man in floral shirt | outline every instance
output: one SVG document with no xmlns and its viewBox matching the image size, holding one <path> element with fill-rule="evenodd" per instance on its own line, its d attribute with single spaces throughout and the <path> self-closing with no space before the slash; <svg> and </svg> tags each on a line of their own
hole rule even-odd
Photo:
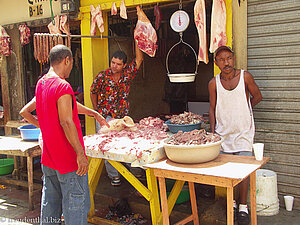
<svg viewBox="0 0 300 225">
<path fill-rule="evenodd" d="M 97 111 L 107 119 L 112 118 L 122 118 L 128 114 L 129 110 L 129 103 L 128 98 L 130 90 L 130 86 L 138 71 L 143 60 L 143 54 L 141 50 L 140 51 L 135 43 L 135 48 L 136 58 L 127 66 L 127 58 L 126 54 L 122 51 L 118 51 L 113 54 L 110 64 L 110 68 L 107 69 L 98 73 L 93 82 L 90 91 L 90 95 L 93 106 L 93 108 Z M 112 185 L 120 185 L 120 179 L 118 171 L 113 167 L 106 161 L 105 162 L 106 168 L 109 176 L 112 180 Z M 96 129 L 97 133 L 100 128 L 99 124 L 96 123 Z"/>
</svg>

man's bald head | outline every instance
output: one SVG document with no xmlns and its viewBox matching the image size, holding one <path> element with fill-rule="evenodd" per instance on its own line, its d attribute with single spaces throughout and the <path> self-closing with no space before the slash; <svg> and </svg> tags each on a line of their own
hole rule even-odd
<svg viewBox="0 0 300 225">
<path fill-rule="evenodd" d="M 64 45 L 55 45 L 51 50 L 49 54 L 49 58 L 50 66 L 52 66 L 58 64 L 64 60 L 65 58 L 69 57 L 70 60 L 72 57 L 72 53 L 70 49 Z"/>
</svg>

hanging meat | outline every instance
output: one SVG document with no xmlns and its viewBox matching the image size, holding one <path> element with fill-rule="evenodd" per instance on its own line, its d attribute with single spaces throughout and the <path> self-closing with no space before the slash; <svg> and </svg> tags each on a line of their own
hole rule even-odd
<svg viewBox="0 0 300 225">
<path fill-rule="evenodd" d="M 155 30 L 152 26 L 151 23 L 145 14 L 140 8 L 141 7 L 137 6 L 137 11 L 138 19 L 135 30 L 134 31 L 134 39 L 136 40 L 138 48 L 142 51 L 149 55 L 149 56 L 154 57 L 156 52 L 157 46 L 157 35 Z"/>
<path fill-rule="evenodd" d="M 57 16 L 59 15 L 55 16 L 53 21 L 51 21 L 48 25 L 48 27 L 50 34 L 59 34 L 61 33 L 59 29 L 59 16 Z"/>
<path fill-rule="evenodd" d="M 127 11 L 126 6 L 124 0 L 121 1 L 120 10 L 120 17 L 124 19 L 127 19 Z"/>
<path fill-rule="evenodd" d="M 37 59 L 37 37 L 35 34 L 33 38 L 34 50 L 34 57 L 36 61 Z"/>
<path fill-rule="evenodd" d="M 53 47 L 53 37 L 51 34 L 49 37 L 49 54 L 50 52 Z"/>
<path fill-rule="evenodd" d="M 206 15 L 205 4 L 205 0 L 197 0 L 194 6 L 194 18 L 195 22 L 198 32 L 199 40 L 199 44 L 198 63 L 198 65 L 200 61 L 202 61 L 207 64 L 209 60 L 208 59 L 207 43 L 206 34 Z"/>
<path fill-rule="evenodd" d="M 18 28 L 20 32 L 20 38 L 21 46 L 23 46 L 29 43 L 30 42 L 30 38 L 31 34 L 30 35 L 30 30 L 27 26 L 26 24 L 22 24 L 24 25 L 19 25 L 19 28 Z"/>
<path fill-rule="evenodd" d="M 12 52 L 11 39 L 10 37 L 2 26 L 0 24 L 0 54 L 4 55 L 5 56 L 10 56 Z"/>
<path fill-rule="evenodd" d="M 117 15 L 117 9 L 116 4 L 117 3 L 113 2 L 111 10 L 111 15 Z"/>
<path fill-rule="evenodd" d="M 97 25 L 101 33 L 105 32 L 104 31 L 104 23 L 103 19 L 100 5 L 98 5 L 95 9 L 93 5 L 91 5 L 91 35 L 95 35 L 96 33 L 96 25 Z"/>
<path fill-rule="evenodd" d="M 60 30 L 64 33 L 68 35 L 72 34 L 70 32 L 69 26 L 68 19 L 67 15 L 62 15 L 60 18 Z"/>
<path fill-rule="evenodd" d="M 226 27 L 226 8 L 225 1 L 223 0 L 213 0 L 212 10 L 211 23 L 211 36 L 210 49 L 209 49 L 211 53 L 214 53 L 216 49 L 220 46 L 225 45 L 227 44 Z"/>
<path fill-rule="evenodd" d="M 155 24 L 155 29 L 158 30 L 160 26 L 162 19 L 163 19 L 161 11 L 158 5 L 155 5 L 154 8 Z"/>
</svg>

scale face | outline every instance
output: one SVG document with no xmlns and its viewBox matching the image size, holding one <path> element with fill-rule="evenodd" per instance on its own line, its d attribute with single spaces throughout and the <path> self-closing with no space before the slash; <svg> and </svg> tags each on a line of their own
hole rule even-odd
<svg viewBox="0 0 300 225">
<path fill-rule="evenodd" d="M 174 12 L 171 17 L 170 20 L 170 25 L 172 29 L 176 32 L 182 32 L 186 30 L 189 24 L 189 16 L 186 12 L 182 10 L 177 10 L 179 11 Z"/>
</svg>

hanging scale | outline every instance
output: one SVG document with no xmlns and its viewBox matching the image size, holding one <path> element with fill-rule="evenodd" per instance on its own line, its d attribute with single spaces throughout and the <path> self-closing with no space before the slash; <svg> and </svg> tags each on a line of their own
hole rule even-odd
<svg viewBox="0 0 300 225">
<path fill-rule="evenodd" d="M 179 10 L 173 13 L 170 19 L 170 25 L 173 30 L 178 33 L 180 37 L 180 41 L 173 46 L 169 51 L 167 55 L 166 60 L 167 75 L 169 76 L 170 82 L 193 82 L 197 73 L 198 66 L 197 63 L 197 57 L 196 53 L 192 47 L 187 43 L 183 41 L 183 32 L 188 28 L 190 20 L 189 17 L 188 13 L 182 10 L 182 0 L 180 0 L 179 6 Z M 173 48 L 180 44 L 180 43 L 184 44 L 191 48 L 194 53 L 196 60 L 196 66 L 195 73 L 183 73 L 171 74 L 169 71 L 168 65 L 168 61 L 169 55 Z"/>
</svg>

